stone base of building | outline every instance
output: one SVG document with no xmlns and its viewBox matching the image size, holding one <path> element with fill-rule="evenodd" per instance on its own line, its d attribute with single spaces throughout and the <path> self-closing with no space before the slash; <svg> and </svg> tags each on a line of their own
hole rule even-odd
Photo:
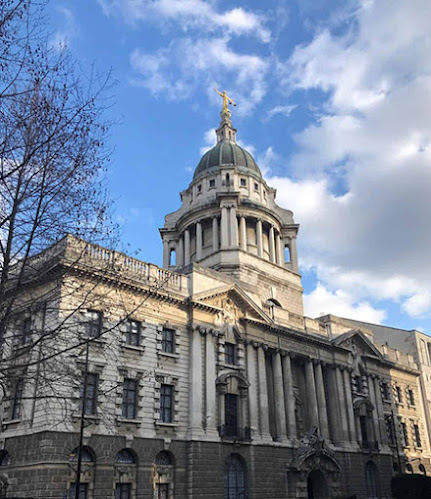
<svg viewBox="0 0 431 499">
<path fill-rule="evenodd" d="M 374 463 L 377 474 L 378 497 L 390 497 L 390 482 L 393 472 L 393 457 L 387 454 L 367 452 L 336 452 L 309 450 L 298 454 L 298 450 L 278 445 L 256 445 L 251 443 L 188 441 L 169 441 L 139 438 L 126 439 L 125 437 L 93 435 L 85 440 L 86 448 L 91 450 L 93 462 L 84 461 L 82 469 L 82 481 L 87 484 L 88 499 L 104 499 L 113 497 L 116 483 L 131 483 L 131 499 L 153 499 L 158 497 L 158 487 L 167 487 L 169 498 L 218 499 L 224 498 L 226 464 L 232 455 L 244 464 L 245 497 L 249 499 L 309 498 L 310 481 L 314 481 L 314 487 L 326 487 L 326 498 L 344 497 L 356 494 L 357 499 L 368 499 L 366 469 L 367 463 Z M 71 457 L 78 444 L 78 434 L 51 432 L 44 432 L 31 435 L 6 439 L 3 445 L 9 456 L 0 468 L 0 480 L 8 484 L 6 497 L 25 498 L 67 498 L 70 485 L 76 481 L 76 461 Z M 136 458 L 134 463 L 118 462 L 118 452 L 125 448 L 130 449 Z M 420 461 L 430 473 L 430 462 Z M 159 461 L 160 453 L 169 457 L 167 461 Z"/>
</svg>

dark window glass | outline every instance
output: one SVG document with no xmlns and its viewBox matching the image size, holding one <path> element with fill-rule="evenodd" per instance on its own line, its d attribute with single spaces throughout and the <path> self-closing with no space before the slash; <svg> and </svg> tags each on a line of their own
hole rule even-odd
<svg viewBox="0 0 431 499">
<path fill-rule="evenodd" d="M 122 450 L 118 452 L 116 458 L 116 462 L 119 464 L 133 464 L 136 462 L 134 454 L 129 450 L 127 449 L 122 449 Z"/>
<path fill-rule="evenodd" d="M 174 353 L 175 347 L 174 341 L 175 339 L 175 331 L 171 329 L 165 328 L 163 328 L 162 335 L 162 351 L 166 353 Z"/>
<path fill-rule="evenodd" d="M 245 482 L 245 467 L 240 458 L 234 455 L 231 455 L 226 462 L 224 473 L 224 499 L 243 499 L 246 497 Z"/>
<path fill-rule="evenodd" d="M 0 450 L 0 466 L 8 466 L 10 463 L 10 459 L 9 454 L 6 450 L 2 450 L 1 452 Z"/>
<path fill-rule="evenodd" d="M 93 452 L 90 447 L 86 446 L 82 446 L 81 457 L 81 461 L 87 463 L 94 462 Z M 78 459 L 79 452 L 79 448 L 77 448 L 71 453 L 70 457 L 71 461 L 77 461 Z"/>
<path fill-rule="evenodd" d="M 362 442 L 365 446 L 368 442 L 367 421 L 367 416 L 359 416 L 360 424 L 361 436 Z"/>
<path fill-rule="evenodd" d="M 98 375 L 94 373 L 87 373 L 86 389 L 84 390 L 84 383 L 81 389 L 81 400 L 83 397 L 85 390 L 84 410 L 84 415 L 95 415 L 97 411 L 97 397 L 98 379 Z"/>
<path fill-rule="evenodd" d="M 231 365 L 236 365 L 237 358 L 236 357 L 236 346 L 235 344 L 226 342 L 225 345 L 225 363 Z"/>
<path fill-rule="evenodd" d="M 235 394 L 225 394 L 225 432 L 226 436 L 236 436 L 238 432 L 238 396 Z"/>
<path fill-rule="evenodd" d="M 387 383 L 382 383 L 382 395 L 384 400 L 388 400 L 390 399 L 389 388 Z"/>
<path fill-rule="evenodd" d="M 100 336 L 102 325 L 102 312 L 93 310 L 87 310 L 86 315 L 85 332 L 87 337 L 94 338 Z"/>
<path fill-rule="evenodd" d="M 131 499 L 131 484 L 129 483 L 117 483 L 115 489 L 115 499 Z"/>
<path fill-rule="evenodd" d="M 406 464 L 405 470 L 406 468 L 406 473 L 411 474 L 413 473 L 413 469 L 411 465 L 410 464 Z"/>
<path fill-rule="evenodd" d="M 163 384 L 162 383 L 160 391 L 160 422 L 171 423 L 173 420 L 173 385 Z"/>
<path fill-rule="evenodd" d="M 140 323 L 137 321 L 132 320 L 128 320 L 126 324 L 126 343 L 129 345 L 136 346 L 140 346 L 141 327 Z"/>
<path fill-rule="evenodd" d="M 137 391 L 137 381 L 135 380 L 126 378 L 123 383 L 123 389 L 122 412 L 122 417 L 129 419 L 136 419 Z"/>
<path fill-rule="evenodd" d="M 426 474 L 426 469 L 424 465 L 422 464 L 419 465 L 419 470 L 422 475 L 426 475 L 427 473 Z"/>
<path fill-rule="evenodd" d="M 244 187 L 246 186 L 246 180 L 245 178 L 241 178 L 240 181 L 240 185 Z"/>
<path fill-rule="evenodd" d="M 415 424 L 414 427 L 415 436 L 416 444 L 417 447 L 421 447 L 421 438 L 420 433 L 419 426 Z"/>
<path fill-rule="evenodd" d="M 393 421 L 391 416 L 385 416 L 385 420 L 388 438 L 389 444 L 395 444 L 395 431 Z"/>
<path fill-rule="evenodd" d="M 88 484 L 86 483 L 80 483 L 79 488 L 79 499 L 87 499 L 88 497 Z M 73 483 L 70 485 L 69 494 L 69 499 L 75 499 L 76 495 L 76 485 L 77 484 Z"/>
<path fill-rule="evenodd" d="M 255 191 L 258 191 L 259 187 L 260 186 L 256 183 L 255 182 L 254 187 Z"/>
<path fill-rule="evenodd" d="M 202 189 L 202 185 L 200 183 L 197 187 L 199 193 L 200 193 Z"/>
<path fill-rule="evenodd" d="M 405 447 L 406 446 L 410 445 L 409 444 L 408 432 L 406 423 L 403 423 L 402 421 L 401 425 L 403 437 Z"/>
<path fill-rule="evenodd" d="M 378 473 L 376 465 L 372 462 L 367 462 L 365 472 L 366 477 L 367 499 L 378 499 L 379 497 L 378 477 Z"/>
<path fill-rule="evenodd" d="M 397 399 L 399 403 L 402 403 L 403 402 L 402 391 L 400 387 L 398 386 L 396 386 Z"/>
<path fill-rule="evenodd" d="M 408 391 L 409 400 L 409 404 L 412 406 L 416 405 L 415 404 L 414 392 L 410 389 Z"/>
<path fill-rule="evenodd" d="M 210 188 L 215 187 L 215 179 L 210 179 L 209 182 L 209 186 Z"/>
<path fill-rule="evenodd" d="M 164 451 L 158 453 L 155 459 L 155 464 L 161 466 L 169 466 L 173 465 L 172 459 L 168 453 Z"/>
<path fill-rule="evenodd" d="M 169 484 L 158 484 L 157 487 L 157 499 L 168 499 L 169 497 Z"/>
<path fill-rule="evenodd" d="M 21 344 L 23 345 L 27 344 L 31 342 L 32 328 L 32 319 L 30 318 L 26 318 L 23 322 L 21 332 Z"/>
<path fill-rule="evenodd" d="M 13 392 L 12 408 L 12 412 L 11 416 L 12 420 L 20 419 L 21 415 L 22 403 L 23 390 L 24 384 L 23 379 L 18 379 L 15 384 Z"/>
<path fill-rule="evenodd" d="M 362 376 L 355 376 L 356 385 L 356 389 L 357 393 L 363 393 L 363 381 Z"/>
</svg>

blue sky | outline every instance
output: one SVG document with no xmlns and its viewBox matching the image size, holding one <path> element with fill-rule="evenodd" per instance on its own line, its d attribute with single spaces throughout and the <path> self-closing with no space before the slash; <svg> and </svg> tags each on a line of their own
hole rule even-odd
<svg viewBox="0 0 431 499">
<path fill-rule="evenodd" d="M 306 312 L 310 316 L 329 313 L 406 328 L 431 331 L 431 115 L 431 5 L 429 0 L 330 0 L 205 1 L 201 0 L 51 0 L 52 44 L 65 42 L 83 65 L 94 62 L 99 70 L 114 70 L 116 105 L 109 111 L 123 123 L 114 127 L 110 141 L 114 149 L 108 180 L 127 251 L 146 261 L 161 264 L 162 249 L 157 227 L 163 226 L 163 216 L 179 207 L 179 192 L 186 188 L 203 151 L 212 145 L 219 120 L 220 98 L 212 91 L 215 84 L 238 101 L 232 117 L 240 143 L 254 154 L 269 184 L 277 188 L 278 203 L 294 211 L 296 222 L 301 224 L 298 243 Z"/>
</svg>

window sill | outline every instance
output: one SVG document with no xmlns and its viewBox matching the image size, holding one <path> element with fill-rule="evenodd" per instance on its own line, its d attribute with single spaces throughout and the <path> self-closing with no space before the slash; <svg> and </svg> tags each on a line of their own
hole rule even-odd
<svg viewBox="0 0 431 499">
<path fill-rule="evenodd" d="M 140 426 L 142 423 L 143 422 L 139 419 L 132 419 L 121 417 L 117 417 L 117 423 L 118 425 L 127 424 L 138 426 Z"/>
<path fill-rule="evenodd" d="M 236 364 L 232 364 L 220 363 L 220 367 L 233 370 L 239 370 L 244 369 L 243 367 Z"/>
<path fill-rule="evenodd" d="M 176 428 L 178 427 L 178 423 L 170 423 L 158 421 L 155 421 L 155 426 L 163 428 L 163 427 L 170 428 Z"/>
<path fill-rule="evenodd" d="M 90 424 L 99 424 L 101 419 L 102 418 L 98 415 L 84 415 L 84 421 L 88 422 Z M 81 413 L 77 412 L 73 412 L 71 417 L 73 421 L 77 421 L 81 419 Z"/>
<path fill-rule="evenodd" d="M 141 345 L 139 346 L 130 345 L 125 343 L 123 343 L 122 345 L 121 343 L 121 348 L 126 350 L 138 352 L 139 352 L 141 356 L 144 353 L 145 349 L 145 347 Z"/>
<path fill-rule="evenodd" d="M 2 421 L 2 425 L 4 426 L 15 425 L 21 423 L 21 419 L 14 419 L 10 420 L 6 420 Z"/>
<path fill-rule="evenodd" d="M 157 351 L 158 356 L 169 358 L 171 358 L 175 360 L 178 360 L 179 358 L 179 354 L 176 353 L 172 353 L 164 352 L 160 350 Z"/>
</svg>

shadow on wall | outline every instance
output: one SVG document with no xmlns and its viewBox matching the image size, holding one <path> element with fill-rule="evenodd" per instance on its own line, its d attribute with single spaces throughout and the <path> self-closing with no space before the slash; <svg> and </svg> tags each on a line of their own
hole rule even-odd
<svg viewBox="0 0 431 499">
<path fill-rule="evenodd" d="M 391 489 L 394 499 L 431 499 L 431 477 L 415 474 L 400 474 L 393 477 L 391 481 Z"/>
</svg>

